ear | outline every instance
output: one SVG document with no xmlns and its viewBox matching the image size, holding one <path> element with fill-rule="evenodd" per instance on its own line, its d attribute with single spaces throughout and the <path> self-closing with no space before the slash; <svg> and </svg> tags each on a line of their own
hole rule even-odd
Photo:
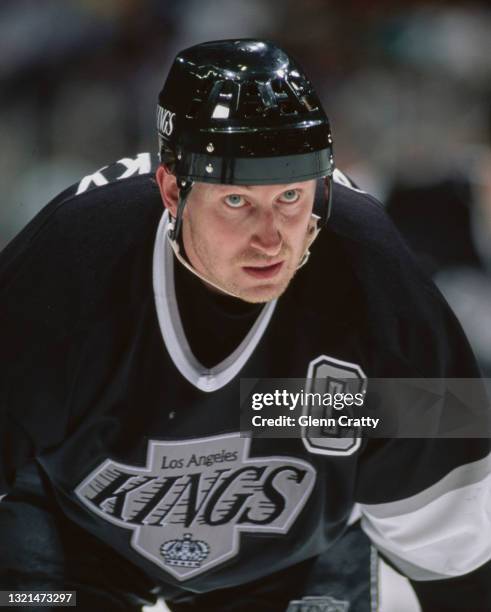
<svg viewBox="0 0 491 612">
<path fill-rule="evenodd" d="M 156 172 L 156 179 L 164 205 L 170 212 L 171 216 L 175 218 L 177 209 L 179 195 L 176 178 L 165 165 L 160 164 Z"/>
</svg>

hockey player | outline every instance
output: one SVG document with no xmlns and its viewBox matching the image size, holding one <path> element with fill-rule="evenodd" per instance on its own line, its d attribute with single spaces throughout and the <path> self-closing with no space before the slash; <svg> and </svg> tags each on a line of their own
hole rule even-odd
<svg viewBox="0 0 491 612">
<path fill-rule="evenodd" d="M 178 54 L 160 96 L 157 114 L 161 162 L 155 171 L 149 154 L 121 160 L 86 177 L 53 200 L 2 253 L 0 261 L 1 356 L 0 467 L 0 587 L 4 590 L 76 590 L 78 610 L 137 610 L 160 595 L 174 611 L 376 610 L 369 542 L 398 570 L 410 578 L 425 611 L 490 611 L 491 605 L 490 445 L 487 439 L 373 439 L 318 437 L 266 439 L 239 436 L 239 378 L 353 379 L 370 386 L 370 378 L 478 377 L 474 360 L 457 322 L 430 282 L 422 275 L 376 200 L 357 190 L 334 168 L 329 124 L 310 82 L 286 53 L 267 41 L 237 40 L 201 44 Z M 358 503 L 364 534 L 349 519 Z"/>
</svg>

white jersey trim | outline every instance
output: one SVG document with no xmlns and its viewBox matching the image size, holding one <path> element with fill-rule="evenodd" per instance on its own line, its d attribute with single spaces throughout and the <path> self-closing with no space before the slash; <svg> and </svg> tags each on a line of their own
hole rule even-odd
<svg viewBox="0 0 491 612">
<path fill-rule="evenodd" d="M 367 193 L 355 186 L 351 180 L 341 171 L 337 167 L 333 173 L 333 180 L 337 183 L 345 186 L 356 192 L 361 193 Z"/>
<path fill-rule="evenodd" d="M 192 384 L 199 389 L 206 392 L 213 392 L 225 386 L 238 374 L 253 353 L 264 334 L 270 321 L 276 306 L 277 299 L 267 303 L 247 335 L 237 348 L 224 360 L 213 368 L 207 368 L 200 363 L 192 353 L 184 332 L 177 303 L 174 280 L 174 254 L 171 246 L 166 237 L 169 221 L 169 216 L 166 210 L 158 227 L 154 251 L 153 268 L 153 282 L 157 314 L 164 343 L 168 353 L 180 373 Z"/>
<path fill-rule="evenodd" d="M 415 496 L 392 503 L 371 505 L 361 504 L 363 529 L 380 551 L 385 554 L 409 579 L 424 581 L 455 577 L 466 574 L 476 569 L 491 559 L 491 454 L 485 458 L 456 468 L 441 480 Z"/>
</svg>

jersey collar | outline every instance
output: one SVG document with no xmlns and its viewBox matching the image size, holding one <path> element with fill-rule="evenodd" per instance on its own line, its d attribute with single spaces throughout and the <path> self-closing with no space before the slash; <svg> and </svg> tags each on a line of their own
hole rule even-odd
<svg viewBox="0 0 491 612">
<path fill-rule="evenodd" d="M 189 382 L 202 391 L 213 392 L 223 387 L 236 377 L 256 348 L 266 330 L 277 304 L 277 299 L 267 303 L 246 336 L 236 349 L 224 360 L 212 368 L 207 368 L 200 363 L 192 353 L 184 332 L 179 312 L 175 290 L 174 275 L 174 254 L 170 243 L 167 237 L 170 222 L 168 212 L 165 211 L 158 228 L 154 251 L 153 266 L 153 283 L 156 308 L 160 327 L 166 350 L 179 371 Z"/>
</svg>

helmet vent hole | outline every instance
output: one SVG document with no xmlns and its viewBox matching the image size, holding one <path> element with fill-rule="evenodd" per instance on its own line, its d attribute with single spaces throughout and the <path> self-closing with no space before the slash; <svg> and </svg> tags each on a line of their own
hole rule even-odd
<svg viewBox="0 0 491 612">
<path fill-rule="evenodd" d="M 236 90 L 236 86 L 234 82 L 230 80 L 227 80 L 222 82 L 221 90 L 220 93 L 220 97 L 224 97 L 228 99 L 231 99 L 235 90 Z"/>
<path fill-rule="evenodd" d="M 318 109 L 319 108 L 319 104 L 315 96 L 310 93 L 306 95 L 305 95 L 300 98 L 300 102 L 306 107 L 308 111 L 314 111 Z"/>
<path fill-rule="evenodd" d="M 281 102 L 279 106 L 280 112 L 283 115 L 293 115 L 298 114 L 298 105 L 290 101 L 286 101 L 288 102 Z"/>
<path fill-rule="evenodd" d="M 239 113 L 245 118 L 252 118 L 262 114 L 264 111 L 264 104 L 257 84 L 253 83 L 246 83 L 242 86 Z"/>
<path fill-rule="evenodd" d="M 186 114 L 186 118 L 189 119 L 195 119 L 202 107 L 203 102 L 202 100 L 198 98 L 194 98 L 191 102 L 190 106 Z"/>
<path fill-rule="evenodd" d="M 289 83 L 293 89 L 295 91 L 296 95 L 301 96 L 305 94 L 307 88 L 306 87 L 305 82 L 297 77 L 294 77 L 290 76 L 289 81 Z"/>
<path fill-rule="evenodd" d="M 271 86 L 274 93 L 275 93 L 278 100 L 279 101 L 289 98 L 289 93 L 284 81 L 285 80 L 279 79 L 273 79 L 271 82 Z"/>
<path fill-rule="evenodd" d="M 186 119 L 195 119 L 202 111 L 204 105 L 209 96 L 212 84 L 208 81 L 209 82 L 201 82 L 199 87 L 195 89 L 194 96 L 185 115 Z"/>
<path fill-rule="evenodd" d="M 242 88 L 242 95 L 246 98 L 252 98 L 259 99 L 259 90 L 257 84 L 253 83 L 245 83 Z"/>
</svg>

